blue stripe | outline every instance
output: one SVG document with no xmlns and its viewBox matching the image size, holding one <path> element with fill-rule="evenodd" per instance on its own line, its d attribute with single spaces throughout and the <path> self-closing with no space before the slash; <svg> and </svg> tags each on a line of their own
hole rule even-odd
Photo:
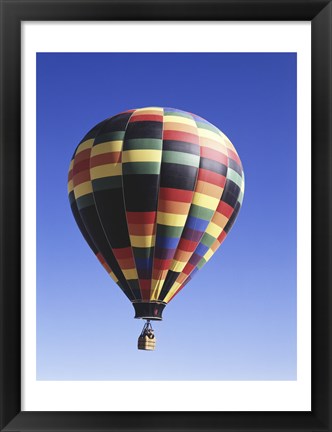
<svg viewBox="0 0 332 432">
<path fill-rule="evenodd" d="M 203 244 L 198 244 L 200 245 L 196 248 L 195 253 L 196 254 L 202 257 L 203 257 L 205 253 L 209 250 L 209 247 L 208 247 Z"/>
<path fill-rule="evenodd" d="M 149 257 L 148 259 L 144 258 L 135 258 L 135 261 L 137 269 L 147 269 L 152 268 L 153 258 L 154 257 Z"/>
<path fill-rule="evenodd" d="M 156 246 L 161 248 L 168 249 L 175 249 L 177 246 L 179 242 L 179 238 L 167 237 L 161 236 L 157 236 L 156 241 Z"/>
<path fill-rule="evenodd" d="M 187 219 L 186 226 L 187 227 L 192 229 L 196 231 L 201 231 L 201 232 L 205 231 L 207 226 L 208 226 L 209 221 L 191 216 L 190 215 Z"/>
</svg>

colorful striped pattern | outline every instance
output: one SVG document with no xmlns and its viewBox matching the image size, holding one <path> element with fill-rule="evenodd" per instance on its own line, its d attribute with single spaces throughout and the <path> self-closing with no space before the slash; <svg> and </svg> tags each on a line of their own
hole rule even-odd
<svg viewBox="0 0 332 432">
<path fill-rule="evenodd" d="M 85 136 L 76 149 L 70 165 L 68 180 L 68 191 L 73 215 L 86 241 L 106 270 L 133 303 L 140 302 L 166 304 L 190 281 L 195 273 L 204 266 L 225 239 L 238 214 L 242 203 L 244 190 L 244 176 L 241 162 L 233 145 L 221 131 L 205 120 L 193 114 L 170 108 L 149 107 L 123 112 L 100 123 Z"/>
</svg>

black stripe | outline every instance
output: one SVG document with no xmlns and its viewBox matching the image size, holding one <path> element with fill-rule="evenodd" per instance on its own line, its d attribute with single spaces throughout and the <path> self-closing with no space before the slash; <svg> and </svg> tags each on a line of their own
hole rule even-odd
<svg viewBox="0 0 332 432">
<path fill-rule="evenodd" d="M 110 118 L 104 121 L 106 122 L 100 130 L 98 134 L 102 135 L 110 132 L 121 131 L 125 131 L 128 121 L 133 113 L 132 112 L 130 113 L 122 113 Z"/>
<path fill-rule="evenodd" d="M 235 171 L 242 177 L 242 170 L 240 166 L 237 162 L 230 158 L 229 157 L 228 162 L 229 167 Z"/>
<path fill-rule="evenodd" d="M 227 166 L 216 161 L 212 160 L 208 158 L 201 157 L 200 162 L 200 168 L 214 172 L 220 175 L 226 176 L 227 170 Z"/>
<path fill-rule="evenodd" d="M 169 163 L 163 163 L 162 166 L 163 171 L 161 176 L 160 187 L 180 189 L 186 190 L 193 191 L 195 187 L 197 174 L 198 170 L 196 167 L 184 165 Z"/>
<path fill-rule="evenodd" d="M 105 234 L 112 248 L 122 248 L 130 246 L 130 242 L 123 199 L 123 190 L 122 189 L 113 189 L 97 191 L 94 191 L 94 197 L 96 206 L 102 226 L 103 226 Z"/>
<path fill-rule="evenodd" d="M 80 144 L 85 141 L 89 139 L 93 139 L 98 134 L 99 130 L 108 120 L 105 120 L 99 123 L 90 130 L 84 137 L 80 142 L 79 144 Z M 76 149 L 74 154 L 75 156 L 76 151 Z"/>
<path fill-rule="evenodd" d="M 86 229 L 84 224 L 79 213 L 76 201 L 72 201 L 71 205 L 71 209 L 76 222 L 78 226 L 81 233 L 91 249 L 92 249 L 93 253 L 96 254 L 98 253 L 98 249 L 95 245 L 87 230 Z"/>
<path fill-rule="evenodd" d="M 187 153 L 196 155 L 200 156 L 200 146 L 197 144 L 193 144 L 185 142 L 172 140 L 163 140 L 163 150 L 170 151 L 175 151 Z"/>
<path fill-rule="evenodd" d="M 149 138 L 162 139 L 162 133 L 163 123 L 155 121 L 139 121 L 135 122 L 129 122 L 127 126 L 126 131 L 125 139 Z"/>
<path fill-rule="evenodd" d="M 164 283 L 158 299 L 161 301 L 163 301 L 166 296 L 180 274 L 180 272 L 176 272 L 169 270 L 168 272 Z"/>
<path fill-rule="evenodd" d="M 232 180 L 228 179 L 227 178 L 223 195 L 222 196 L 222 200 L 234 208 L 238 199 L 240 193 L 240 189 Z"/>
<path fill-rule="evenodd" d="M 98 216 L 97 211 L 95 207 L 90 206 L 84 208 L 80 211 L 80 215 L 85 226 L 91 238 L 93 238 L 94 242 L 96 246 L 115 275 L 119 280 L 122 289 L 125 294 L 130 300 L 134 300 L 133 295 L 130 290 L 127 282 L 120 268 L 108 243 L 106 238 Z"/>
<path fill-rule="evenodd" d="M 234 210 L 231 216 L 224 229 L 226 233 L 228 233 L 232 227 L 238 215 L 239 211 L 241 207 L 241 205 L 238 201 L 235 206 Z"/>
<path fill-rule="evenodd" d="M 123 176 L 124 195 L 126 211 L 133 212 L 149 212 L 157 210 L 157 201 L 159 189 L 159 175 L 152 174 L 148 175 L 127 175 Z"/>
</svg>

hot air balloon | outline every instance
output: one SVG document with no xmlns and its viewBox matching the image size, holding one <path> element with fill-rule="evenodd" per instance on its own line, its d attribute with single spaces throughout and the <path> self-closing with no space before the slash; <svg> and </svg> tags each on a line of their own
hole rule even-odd
<svg viewBox="0 0 332 432">
<path fill-rule="evenodd" d="M 68 194 L 73 215 L 84 238 L 102 265 L 132 303 L 135 310 L 135 317 L 147 320 L 139 339 L 138 348 L 152 350 L 156 343 L 150 320 L 161 320 L 164 308 L 208 261 L 220 246 L 230 230 L 240 210 L 244 192 L 244 176 L 241 161 L 232 143 L 219 129 L 199 116 L 173 108 L 147 107 L 122 112 L 99 123 L 87 133 L 76 148 L 70 164 L 68 179 Z"/>
</svg>

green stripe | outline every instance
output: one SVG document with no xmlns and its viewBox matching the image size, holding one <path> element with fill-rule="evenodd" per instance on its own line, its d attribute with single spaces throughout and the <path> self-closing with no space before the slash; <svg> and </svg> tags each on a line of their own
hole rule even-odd
<svg viewBox="0 0 332 432">
<path fill-rule="evenodd" d="M 213 124 L 200 122 L 196 120 L 196 124 L 198 128 L 205 129 L 212 131 L 219 135 L 220 133 L 219 129 L 212 125 Z"/>
<path fill-rule="evenodd" d="M 70 204 L 71 204 L 72 206 L 73 202 L 75 202 L 75 198 L 74 191 L 71 191 L 68 196 Z"/>
<path fill-rule="evenodd" d="M 209 209 L 195 205 L 196 204 L 191 204 L 190 211 L 190 216 L 192 216 L 200 218 L 206 220 L 211 220 L 214 214 L 214 210 Z"/>
<path fill-rule="evenodd" d="M 242 205 L 244 194 L 241 190 L 240 193 L 238 197 L 238 201 L 240 204 L 241 205 Z"/>
<path fill-rule="evenodd" d="M 198 263 L 196 267 L 200 270 L 207 262 L 203 257 Z"/>
<path fill-rule="evenodd" d="M 131 139 L 125 140 L 124 149 L 126 150 L 147 149 L 162 150 L 162 140 L 158 139 L 148 138 L 144 138 L 140 139 Z"/>
<path fill-rule="evenodd" d="M 137 174 L 160 174 L 160 166 L 161 166 L 160 162 L 132 162 L 128 163 L 123 163 L 122 165 L 123 173 L 124 175 Z"/>
<path fill-rule="evenodd" d="M 154 248 L 149 248 L 151 247 L 145 248 L 132 247 L 133 252 L 135 257 L 140 258 L 148 258 L 152 255 L 153 255 Z"/>
<path fill-rule="evenodd" d="M 108 177 L 97 179 L 92 181 L 93 189 L 95 191 L 105 190 L 122 188 L 122 176 L 110 176 L 112 177 Z"/>
<path fill-rule="evenodd" d="M 183 112 L 174 112 L 164 111 L 164 115 L 167 116 L 175 116 L 187 118 L 193 120 L 193 118 L 190 114 Z"/>
<path fill-rule="evenodd" d="M 227 179 L 228 179 L 232 180 L 235 184 L 241 188 L 243 181 L 242 177 L 235 171 L 229 167 L 228 166 L 227 175 Z"/>
<path fill-rule="evenodd" d="M 196 167 L 199 167 L 200 156 L 188 153 L 173 151 L 163 151 L 162 156 L 162 162 L 165 163 L 171 163 L 184 165 Z"/>
<path fill-rule="evenodd" d="M 216 240 L 216 238 L 215 238 L 209 234 L 205 232 L 200 242 L 201 243 L 210 248 L 212 245 Z"/>
<path fill-rule="evenodd" d="M 94 206 L 95 204 L 92 193 L 90 193 L 80 197 L 76 200 L 77 206 L 79 210 L 90 206 Z"/>
<path fill-rule="evenodd" d="M 157 232 L 158 236 L 162 236 L 172 238 L 180 238 L 183 230 L 183 227 L 177 227 L 169 226 L 158 224 L 157 228 Z"/>
<path fill-rule="evenodd" d="M 95 140 L 93 145 L 97 145 L 102 143 L 110 141 L 114 141 L 123 140 L 125 133 L 125 131 L 113 131 L 115 132 L 110 132 L 100 135 L 97 136 Z"/>
</svg>

